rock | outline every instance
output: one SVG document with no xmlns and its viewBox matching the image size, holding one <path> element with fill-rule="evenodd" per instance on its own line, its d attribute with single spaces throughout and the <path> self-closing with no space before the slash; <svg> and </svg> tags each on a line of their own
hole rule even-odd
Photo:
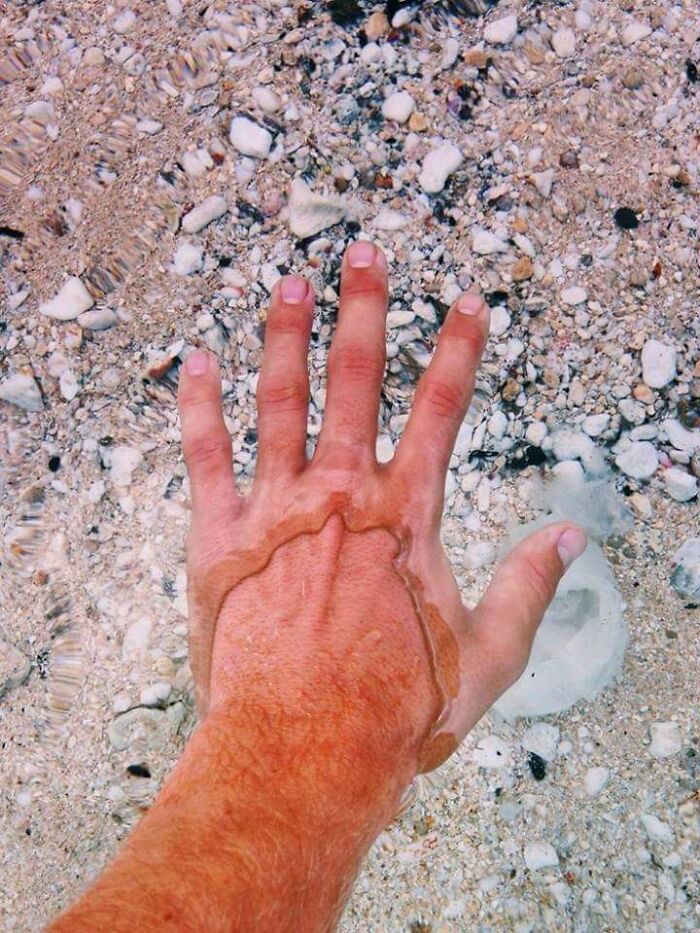
<svg viewBox="0 0 700 933">
<path fill-rule="evenodd" d="M 552 761 L 556 758 L 560 735 L 559 728 L 544 722 L 536 722 L 527 729 L 523 735 L 521 741 L 522 746 L 528 751 L 536 754 L 547 762 Z"/>
<path fill-rule="evenodd" d="M 514 39 L 518 31 L 518 22 L 517 15 L 511 14 L 489 23 L 484 30 L 484 38 L 487 43 L 492 44 L 508 44 Z"/>
<path fill-rule="evenodd" d="M 231 123 L 229 137 L 232 144 L 237 151 L 244 155 L 260 159 L 264 158 L 269 154 L 273 139 L 272 134 L 266 129 L 247 117 L 240 116 L 234 118 Z"/>
<path fill-rule="evenodd" d="M 644 345 L 641 355 L 643 381 L 648 387 L 657 389 L 666 386 L 675 379 L 677 370 L 677 353 L 675 348 L 652 339 L 647 341 Z"/>
<path fill-rule="evenodd" d="M 675 500 L 679 502 L 686 502 L 692 500 L 698 493 L 698 480 L 689 473 L 679 467 L 672 467 L 664 471 L 663 477 L 667 493 Z"/>
<path fill-rule="evenodd" d="M 417 133 L 424 132 L 428 129 L 429 123 L 425 114 L 415 111 L 410 115 L 408 126 L 411 131 Z"/>
<path fill-rule="evenodd" d="M 143 456 L 138 448 L 122 445 L 118 445 L 113 447 L 109 447 L 104 450 L 102 457 L 105 464 L 110 470 L 110 477 L 115 486 L 122 487 L 127 487 L 131 485 L 133 472 L 143 461 Z"/>
<path fill-rule="evenodd" d="M 543 198 L 549 198 L 551 194 L 555 175 L 554 169 L 548 169 L 539 173 L 535 173 L 531 176 L 531 180 L 537 190 Z"/>
<path fill-rule="evenodd" d="M 560 27 L 553 35 L 551 40 L 554 51 L 561 58 L 565 58 L 573 55 L 576 47 L 576 37 L 574 32 L 570 28 Z"/>
<path fill-rule="evenodd" d="M 182 222 L 182 228 L 185 233 L 196 233 L 213 221 L 224 215 L 228 209 L 227 203 L 223 197 L 219 196 L 210 196 L 203 201 L 184 216 Z"/>
<path fill-rule="evenodd" d="M 540 447 L 548 433 L 547 425 L 543 422 L 540 421 L 529 424 L 526 430 L 526 439 L 531 446 Z"/>
<path fill-rule="evenodd" d="M 392 121 L 402 124 L 406 122 L 415 108 L 415 102 L 412 96 L 408 92 L 402 91 L 398 91 L 389 95 L 384 101 L 382 107 L 382 114 L 386 120 Z"/>
<path fill-rule="evenodd" d="M 587 415 L 582 424 L 582 428 L 585 433 L 591 437 L 598 437 L 608 428 L 611 419 L 609 414 Z"/>
<path fill-rule="evenodd" d="M 379 463 L 387 463 L 393 458 L 394 452 L 394 448 L 392 440 L 390 436 L 385 434 L 379 434 L 376 443 L 376 458 Z"/>
<path fill-rule="evenodd" d="M 641 71 L 634 66 L 627 69 L 623 75 L 622 79 L 622 83 L 624 87 L 631 90 L 635 90 L 642 86 L 644 82 L 644 77 Z"/>
<path fill-rule="evenodd" d="M 292 183 L 290 191 L 289 212 L 289 224 L 290 230 L 298 239 L 305 239 L 333 226 L 344 219 L 348 210 L 348 205 L 342 199 L 314 194 L 306 183 L 301 179 L 295 179 Z"/>
<path fill-rule="evenodd" d="M 72 401 L 77 395 L 80 388 L 80 384 L 73 370 L 68 367 L 61 372 L 59 379 L 59 387 L 62 397 L 67 401 Z"/>
<path fill-rule="evenodd" d="M 492 309 L 491 315 L 489 332 L 490 336 L 497 337 L 503 336 L 508 330 L 511 324 L 511 316 L 504 306 L 499 305 Z"/>
<path fill-rule="evenodd" d="M 675 554 L 673 558 L 673 569 L 671 577 L 671 585 L 678 594 L 693 605 L 700 605 L 700 537 L 688 538 Z"/>
<path fill-rule="evenodd" d="M 153 707 L 165 702 L 169 698 L 171 691 L 171 685 L 166 682 L 158 682 L 140 691 L 140 703 L 144 706 Z"/>
<path fill-rule="evenodd" d="M 385 207 L 380 210 L 373 223 L 377 229 L 391 232 L 406 228 L 410 225 L 411 221 L 410 217 L 406 214 L 400 211 Z"/>
<path fill-rule="evenodd" d="M 92 330 L 102 330 L 109 329 L 117 323 L 118 317 L 114 311 L 106 306 L 91 309 L 80 314 L 78 318 L 78 322 L 81 327 Z"/>
<path fill-rule="evenodd" d="M 373 41 L 381 37 L 389 32 L 390 26 L 389 20 L 383 11 L 376 11 L 369 16 L 365 25 L 365 34 L 368 40 Z"/>
<path fill-rule="evenodd" d="M 17 373 L 10 376 L 0 384 L 0 399 L 26 411 L 33 412 L 43 411 L 44 407 L 40 389 L 33 376 L 25 373 Z"/>
<path fill-rule="evenodd" d="M 464 557 L 464 566 L 471 570 L 476 570 L 492 564 L 496 557 L 496 551 L 494 546 L 489 542 L 485 542 L 472 541 L 466 546 Z"/>
<path fill-rule="evenodd" d="M 94 300 L 82 282 L 78 277 L 69 277 L 65 282 L 55 297 L 49 301 L 41 304 L 38 310 L 43 314 L 56 320 L 65 321 L 75 319 L 80 314 L 93 306 Z"/>
<path fill-rule="evenodd" d="M 620 401 L 618 406 L 620 413 L 626 421 L 633 425 L 642 425 L 646 419 L 646 413 L 643 405 L 638 402 L 628 398 L 625 398 Z"/>
<path fill-rule="evenodd" d="M 8 692 L 23 684 L 29 676 L 31 669 L 30 659 L 13 645 L 0 639 L 0 700 Z"/>
<path fill-rule="evenodd" d="M 165 710 L 141 707 L 129 710 L 116 717 L 108 726 L 108 738 L 113 748 L 118 751 L 129 749 L 142 752 L 152 752 L 163 751 L 176 736 L 185 715 L 183 703 L 170 704 Z"/>
<path fill-rule="evenodd" d="M 512 764 L 512 758 L 510 748 L 504 740 L 496 735 L 490 735 L 478 741 L 472 753 L 472 759 L 477 766 L 488 769 L 497 769 L 508 767 Z"/>
<path fill-rule="evenodd" d="M 642 824 L 649 837 L 655 840 L 669 843 L 673 841 L 673 832 L 669 824 L 662 821 L 653 814 L 641 814 L 641 820 Z"/>
<path fill-rule="evenodd" d="M 500 252 L 506 252 L 509 248 L 508 244 L 495 234 L 481 227 L 476 226 L 472 228 L 472 248 L 474 252 L 480 255 L 488 255 Z"/>
<path fill-rule="evenodd" d="M 610 769 L 603 767 L 595 767 L 587 769 L 583 779 L 584 789 L 587 795 L 591 796 L 595 796 L 600 793 L 607 784 L 610 776 Z"/>
<path fill-rule="evenodd" d="M 533 277 L 534 271 L 534 266 L 531 259 L 527 256 L 522 256 L 510 270 L 512 279 L 516 282 L 525 281 Z"/>
<path fill-rule="evenodd" d="M 658 467 L 658 454 L 653 445 L 647 441 L 634 442 L 622 453 L 617 456 L 615 462 L 618 468 L 628 476 L 641 480 L 648 480 L 654 475 Z"/>
<path fill-rule="evenodd" d="M 184 276 L 192 275 L 202 269 L 204 261 L 204 253 L 201 247 L 188 241 L 182 241 L 178 246 L 174 256 L 172 268 L 177 275 Z"/>
<path fill-rule="evenodd" d="M 262 110 L 269 114 L 277 112 L 281 108 L 281 103 L 280 99 L 273 89 L 265 86 L 258 86 L 253 89 L 252 94 L 253 99 Z"/>
<path fill-rule="evenodd" d="M 555 867 L 559 865 L 559 859 L 556 851 L 551 844 L 544 842 L 526 844 L 524 848 L 524 858 L 527 868 L 533 871 L 549 867 Z"/>
<path fill-rule="evenodd" d="M 623 46 L 628 47 L 641 40 L 647 37 L 651 34 L 652 30 L 648 24 L 633 20 L 627 25 L 623 29 L 621 33 L 621 41 Z"/>
<path fill-rule="evenodd" d="M 136 22 L 137 16 L 132 10 L 126 9 L 113 20 L 112 27 L 118 34 L 123 35 L 132 29 Z"/>
<path fill-rule="evenodd" d="M 503 437 L 506 431 L 508 424 L 508 419 L 505 413 L 501 410 L 496 410 L 487 422 L 487 428 L 490 435 L 498 440 Z"/>
<path fill-rule="evenodd" d="M 448 143 L 429 152 L 424 158 L 421 173 L 418 179 L 419 183 L 426 193 L 436 193 L 442 190 L 449 176 L 461 165 L 463 157 L 460 149 L 453 144 Z"/>
<path fill-rule="evenodd" d="M 675 449 L 690 455 L 697 450 L 700 450 L 700 431 L 691 431 L 683 427 L 681 423 L 674 419 L 667 419 L 662 422 L 660 438 L 667 440 Z"/>
<path fill-rule="evenodd" d="M 663 758 L 670 757 L 680 752 L 682 747 L 680 728 L 678 723 L 671 721 L 655 722 L 650 724 L 650 734 L 651 740 L 649 748 L 649 753 L 656 758 Z"/>
<path fill-rule="evenodd" d="M 566 304 L 570 306 L 577 306 L 587 301 L 588 295 L 587 291 L 583 287 L 577 286 L 572 286 L 561 291 L 561 300 Z"/>
<path fill-rule="evenodd" d="M 629 230 L 637 228 L 639 225 L 639 221 L 636 212 L 632 209 L 628 207 L 620 207 L 615 212 L 613 216 L 616 223 L 620 228 Z"/>
</svg>

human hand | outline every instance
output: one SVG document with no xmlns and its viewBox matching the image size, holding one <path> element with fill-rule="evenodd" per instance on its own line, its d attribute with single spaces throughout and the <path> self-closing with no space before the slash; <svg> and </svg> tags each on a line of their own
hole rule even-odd
<svg viewBox="0 0 700 933">
<path fill-rule="evenodd" d="M 476 369 L 488 334 L 489 310 L 476 295 L 463 295 L 446 317 L 434 357 L 417 387 L 413 409 L 393 459 L 380 466 L 375 456 L 379 402 L 385 362 L 385 319 L 388 296 L 386 260 L 378 248 L 363 240 L 350 246 L 343 260 L 338 324 L 328 361 L 328 384 L 323 427 L 312 460 L 306 458 L 308 384 L 307 354 L 313 311 L 313 291 L 302 278 L 286 277 L 273 289 L 257 396 L 259 453 L 253 492 L 245 499 L 235 491 L 230 441 L 222 416 L 220 379 L 213 356 L 196 350 L 184 363 L 179 392 L 183 446 L 191 482 L 192 518 L 188 549 L 191 663 L 200 713 L 237 706 L 270 728 L 283 730 L 289 714 L 304 718 L 315 733 L 348 735 L 368 750 L 415 773 L 433 769 L 449 755 L 494 701 L 524 670 L 536 629 L 568 564 L 586 548 L 583 532 L 566 522 L 548 526 L 520 543 L 497 571 L 482 601 L 472 612 L 465 608 L 439 538 L 445 476 L 455 439 L 470 402 Z"/>
</svg>

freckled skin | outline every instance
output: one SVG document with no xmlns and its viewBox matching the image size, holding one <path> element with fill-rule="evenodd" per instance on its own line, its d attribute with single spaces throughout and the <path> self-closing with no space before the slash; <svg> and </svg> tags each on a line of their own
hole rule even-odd
<svg viewBox="0 0 700 933">
<path fill-rule="evenodd" d="M 324 423 L 313 460 L 305 455 L 308 385 L 306 358 L 314 298 L 304 280 L 288 277 L 274 288 L 267 324 L 264 359 L 258 386 L 259 448 L 254 490 L 243 500 L 234 488 L 230 441 L 222 417 L 218 369 L 210 355 L 200 355 L 201 372 L 188 362 L 182 371 L 179 397 L 184 449 L 191 482 L 192 517 L 188 548 L 191 662 L 201 723 L 154 804 L 92 889 L 49 928 L 54 931 L 291 931 L 333 930 L 368 847 L 396 812 L 413 777 L 442 763 L 486 710 L 524 669 L 534 634 L 565 567 L 557 547 L 568 524 L 551 525 L 522 542 L 500 567 L 478 608 L 467 612 L 439 540 L 444 481 L 454 441 L 470 400 L 476 369 L 488 331 L 488 310 L 476 296 L 466 297 L 467 314 L 454 307 L 445 321 L 435 355 L 417 389 L 412 412 L 393 461 L 380 466 L 374 454 L 384 358 L 387 264 L 378 247 L 355 244 L 343 262 L 339 322 L 328 362 L 328 387 Z"/>
</svg>

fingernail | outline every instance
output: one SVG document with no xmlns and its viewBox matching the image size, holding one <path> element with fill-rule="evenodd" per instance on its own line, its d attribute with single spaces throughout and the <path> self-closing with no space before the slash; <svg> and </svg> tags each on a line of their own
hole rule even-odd
<svg viewBox="0 0 700 933">
<path fill-rule="evenodd" d="M 465 315 L 474 316 L 479 315 L 484 306 L 484 302 L 479 296 L 472 294 L 464 294 L 459 300 L 457 306 L 457 310 Z"/>
<path fill-rule="evenodd" d="M 187 355 L 184 365 L 188 373 L 195 376 L 202 375 L 208 369 L 209 363 L 209 355 L 206 351 L 196 350 Z"/>
<path fill-rule="evenodd" d="M 289 276 L 281 279 L 280 290 L 281 296 L 283 301 L 288 304 L 301 304 L 306 297 L 308 290 L 307 282 L 303 278 Z"/>
<path fill-rule="evenodd" d="M 559 538 L 557 545 L 558 554 L 565 568 L 567 568 L 579 557 L 583 554 L 587 546 L 587 539 L 584 533 L 578 528 L 569 528 L 563 532 Z"/>
<path fill-rule="evenodd" d="M 354 268 L 368 268 L 374 264 L 376 253 L 376 249 L 374 245 L 367 241 L 357 241 L 350 246 L 348 252 L 348 261 L 350 266 Z"/>
</svg>

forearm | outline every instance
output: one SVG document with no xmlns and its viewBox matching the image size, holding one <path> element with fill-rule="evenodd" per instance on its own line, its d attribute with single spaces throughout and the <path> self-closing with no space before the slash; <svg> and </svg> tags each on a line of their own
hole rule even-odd
<svg viewBox="0 0 700 933">
<path fill-rule="evenodd" d="M 183 756 L 159 797 L 94 888 L 50 928 L 54 933 L 95 929 L 205 931 L 269 930 L 320 931 L 332 928 L 367 849 L 397 808 L 402 792 L 412 776 L 409 762 L 404 769 L 381 761 L 381 742 L 364 737 L 353 727 L 330 733 L 308 718 L 290 713 L 283 721 L 267 722 L 265 710 L 258 707 L 259 721 L 243 723 L 235 714 L 214 712 L 192 737 Z"/>
</svg>

